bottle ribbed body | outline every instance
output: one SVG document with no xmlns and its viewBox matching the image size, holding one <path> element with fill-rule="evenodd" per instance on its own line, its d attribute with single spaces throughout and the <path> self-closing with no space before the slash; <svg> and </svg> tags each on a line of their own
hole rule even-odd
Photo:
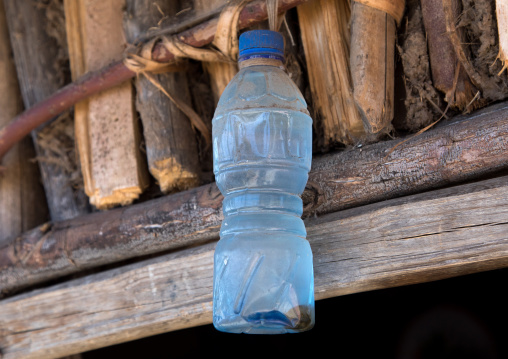
<svg viewBox="0 0 508 359">
<path fill-rule="evenodd" d="M 213 320 L 216 328 L 220 331 L 271 334 L 303 331 L 312 328 L 314 321 L 314 296 L 312 254 L 301 217 L 303 208 L 300 196 L 305 187 L 310 169 L 312 152 L 312 121 L 307 111 L 306 104 L 300 92 L 284 71 L 275 66 L 251 66 L 241 70 L 227 87 L 220 100 L 213 121 L 214 172 L 217 184 L 225 198 L 223 203 L 224 219 L 221 229 L 221 238 L 215 250 Z"/>
</svg>

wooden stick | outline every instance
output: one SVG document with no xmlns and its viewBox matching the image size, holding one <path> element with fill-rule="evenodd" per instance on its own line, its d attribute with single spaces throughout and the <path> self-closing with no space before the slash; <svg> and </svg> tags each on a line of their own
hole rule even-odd
<svg viewBox="0 0 508 359">
<path fill-rule="evenodd" d="M 499 40 L 499 52 L 498 57 L 501 62 L 503 66 L 499 74 L 499 75 L 508 68 L 508 5 L 506 1 L 500 0 L 496 0 L 496 10 L 497 24 Z"/>
<path fill-rule="evenodd" d="M 298 16 L 307 64 L 307 68 L 313 101 L 313 106 L 318 113 L 316 123 L 323 136 L 323 147 L 327 148 L 331 145 L 339 143 L 350 145 L 355 143 L 364 142 L 366 135 L 360 114 L 354 102 L 351 75 L 349 68 L 350 44 L 350 37 L 349 24 L 351 11 L 349 0 L 316 0 L 298 7 Z"/>
<path fill-rule="evenodd" d="M 204 62 L 203 65 L 210 77 L 210 81 L 215 102 L 217 104 L 223 91 L 238 71 L 238 67 L 237 64 L 233 64 L 216 62 Z M 226 0 L 194 0 L 194 9 L 199 13 L 208 12 L 226 5 Z"/>
<path fill-rule="evenodd" d="M 425 282 L 505 267 L 508 265 L 508 176 L 387 201 L 306 220 L 306 226 L 314 257 L 315 295 L 318 300 L 331 297 L 372 290 Z M 215 243 L 210 243 L 124 266 L 6 299 L 0 302 L 0 344 L 5 358 L 54 358 L 170 331 L 212 323 L 213 254 Z"/>
<path fill-rule="evenodd" d="M 40 184 L 40 174 L 37 169 L 37 165 L 30 161 L 35 155 L 31 138 L 27 138 L 17 145 L 13 149 L 4 159 L 4 165 L 10 169 L 4 176 L 0 175 L 0 247 L 11 237 L 18 235 L 43 223 L 47 218 L 47 206 L 43 190 Z M 2 0 L 0 0 L 0 109 L 0 128 L 18 113 L 22 111 L 23 106 L 13 60 L 10 55 L 11 50 L 9 37 Z"/>
<path fill-rule="evenodd" d="M 388 154 L 402 139 L 383 142 L 317 158 L 313 162 L 307 189 L 304 193 L 304 216 L 319 215 L 427 190 L 454 183 L 475 179 L 508 168 L 508 102 L 490 107 L 456 122 L 433 129 L 409 140 Z M 36 229 L 21 236 L 0 250 L 0 291 L 4 293 L 89 268 L 130 258 L 210 241 L 217 238 L 222 218 L 222 196 L 214 183 L 166 197 L 103 213 L 98 213 L 55 224 L 51 227 Z"/>
<path fill-rule="evenodd" d="M 155 178 L 163 192 L 178 191 L 196 187 L 199 183 L 199 167 L 196 136 L 186 115 L 163 93 L 158 89 L 145 76 L 141 75 L 136 80 L 137 96 L 136 107 L 141 116 L 149 168 L 150 172 Z M 127 30 L 128 41 L 132 43 L 140 36 L 151 28 L 157 27 L 157 23 L 164 17 L 176 14 L 178 10 L 175 2 L 147 0 L 126 0 L 127 7 L 124 25 Z M 166 74 L 153 75 L 154 79 L 165 89 L 174 96 L 185 102 L 190 106 L 190 97 L 186 74 L 182 73 L 170 73 Z"/>
<path fill-rule="evenodd" d="M 61 89 L 43 101 L 36 104 L 15 118 L 4 128 L 0 132 L 0 160 L 11 147 L 33 129 L 74 105 L 78 102 L 94 94 L 118 85 L 135 76 L 135 73 L 130 70 L 121 62 L 115 62 L 97 71 L 85 75 L 75 82 Z M 178 34 L 178 38 L 184 43 L 197 47 L 202 47 L 208 44 L 213 40 L 217 24 L 219 18 L 213 18 Z M 267 19 L 266 0 L 256 0 L 247 5 L 240 13 L 239 28 L 242 29 L 256 24 Z M 155 61 L 164 62 L 170 62 L 174 60 L 174 55 L 162 46 L 155 46 L 152 57 Z M 309 0 L 278 0 L 280 14 L 287 10 L 303 3 Z"/>
<path fill-rule="evenodd" d="M 81 20 L 82 4 L 80 1 L 72 1 L 64 0 L 65 22 L 68 51 L 70 56 L 70 65 L 72 80 L 74 81 L 86 72 L 86 65 L 82 37 L 85 30 Z M 74 109 L 75 140 L 81 167 L 85 192 L 88 196 L 92 195 L 94 191 L 93 186 L 93 180 L 91 166 L 90 139 L 88 119 L 88 101 L 84 100 L 75 104 Z"/>
<path fill-rule="evenodd" d="M 421 0 L 423 19 L 424 24 L 427 35 L 431 68 L 434 86 L 445 94 L 445 99 L 451 106 L 460 110 L 465 110 L 475 96 L 478 90 L 473 84 L 464 68 L 463 64 L 457 57 L 452 43 L 447 35 L 446 19 L 442 0 Z M 457 0 L 452 0 L 450 3 L 454 10 L 454 20 L 460 14 Z M 476 102 L 472 108 L 477 108 L 481 102 Z M 463 39 L 463 33 L 459 36 Z"/>
<path fill-rule="evenodd" d="M 76 130 L 82 167 L 85 174 L 85 188 L 91 203 L 100 209 L 129 204 L 139 196 L 147 185 L 146 169 L 139 150 L 140 135 L 133 103 L 133 92 L 131 83 L 127 82 L 89 99 L 75 108 L 77 126 Z M 70 58 L 75 79 L 88 71 L 96 70 L 122 57 L 126 42 L 122 24 L 125 0 L 111 0 L 106 2 L 101 0 L 69 0 L 65 2 L 67 17 L 67 28 Z"/>
<path fill-rule="evenodd" d="M 61 47 L 66 44 L 58 44 L 55 39 L 49 36 L 46 30 L 48 22 L 44 8 L 31 1 L 4 0 L 5 7 L 16 67 L 25 108 L 28 108 L 45 99 L 56 91 L 64 84 L 64 70 L 58 61 L 66 61 L 65 50 Z M 79 170 L 74 155 L 73 121 L 67 116 L 55 121 L 49 126 L 35 129 L 39 124 L 22 129 L 27 135 L 31 130 L 35 130 L 32 134 L 40 168 L 50 214 L 53 221 L 58 221 L 72 218 L 89 212 L 87 200 L 82 189 L 74 187 L 73 177 L 79 178 L 75 182 L 81 182 Z M 8 124 L 3 133 L 0 129 L 0 148 L 11 141 L 11 135 Z M 56 117 L 58 113 L 51 111 L 46 118 L 48 120 Z M 7 143 L 3 143 L 4 138 Z"/>
<path fill-rule="evenodd" d="M 351 42 L 350 63 L 355 102 L 360 112 L 365 128 L 369 134 L 385 133 L 390 130 L 393 117 L 394 95 L 394 70 L 395 64 L 394 60 L 395 42 L 395 21 L 392 16 L 382 11 L 357 2 L 353 2 L 351 21 Z"/>
<path fill-rule="evenodd" d="M 443 102 L 439 93 L 433 85 L 429 61 L 429 56 L 427 46 L 427 40 L 423 24 L 420 0 L 408 0 L 406 15 L 402 22 L 404 30 L 402 32 L 402 41 L 398 41 L 398 51 L 402 61 L 403 79 L 405 90 L 405 97 L 404 101 L 406 112 L 406 116 L 396 116 L 394 120 L 394 126 L 398 129 L 402 129 L 415 132 L 427 126 L 435 121 L 444 114 L 444 109 Z"/>
</svg>

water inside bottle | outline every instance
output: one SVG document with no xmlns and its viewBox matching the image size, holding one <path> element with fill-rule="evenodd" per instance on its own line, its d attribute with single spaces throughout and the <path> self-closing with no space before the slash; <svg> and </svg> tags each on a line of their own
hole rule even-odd
<svg viewBox="0 0 508 359">
<path fill-rule="evenodd" d="M 305 188 L 311 163 L 312 151 L 312 120 L 308 114 L 302 95 L 284 71 L 274 66 L 253 66 L 242 69 L 228 86 L 221 97 L 213 122 L 214 170 L 218 187 L 225 196 L 223 207 L 225 217 L 221 229 L 221 239 L 216 247 L 214 273 L 214 324 L 217 329 L 227 332 L 265 334 L 294 333 L 311 329 L 314 323 L 314 285 L 312 255 L 304 224 L 301 218 L 303 207 L 300 195 Z"/>
</svg>

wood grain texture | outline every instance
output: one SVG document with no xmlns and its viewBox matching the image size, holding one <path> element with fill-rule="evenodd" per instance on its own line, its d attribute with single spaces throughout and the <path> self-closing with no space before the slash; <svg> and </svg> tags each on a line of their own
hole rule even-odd
<svg viewBox="0 0 508 359">
<path fill-rule="evenodd" d="M 508 168 L 508 102 L 487 108 L 427 132 L 411 139 L 391 151 L 402 139 L 383 142 L 317 158 L 313 162 L 307 188 L 303 195 L 305 217 L 333 212 L 479 178 Z M 217 238 L 222 218 L 222 196 L 214 183 L 184 192 L 104 213 L 97 213 L 33 230 L 20 236 L 0 249 L 0 292 L 5 293 L 54 278 L 101 265 L 153 253 L 197 244 Z"/>
<path fill-rule="evenodd" d="M 395 36 L 396 30 L 395 21 L 391 16 L 382 11 L 357 2 L 353 2 L 351 20 L 351 37 L 350 68 L 353 84 L 354 98 L 361 115 L 366 131 L 374 134 L 388 131 L 394 115 L 394 94 L 395 64 L 394 54 L 395 48 Z"/>
<path fill-rule="evenodd" d="M 390 200 L 327 215 L 307 222 L 308 233 L 315 258 L 314 265 L 316 276 L 316 297 L 320 299 L 357 292 L 431 281 L 508 266 L 508 177 L 500 177 L 495 179 L 478 182 Z"/>
<path fill-rule="evenodd" d="M 100 209 L 129 204 L 141 194 L 148 182 L 145 165 L 139 149 L 140 137 L 137 119 L 133 103 L 133 90 L 130 81 L 94 96 L 75 107 L 76 127 L 76 135 L 85 182 L 85 189 L 91 203 Z M 95 71 L 122 57 L 126 44 L 122 23 L 125 0 L 102 1 L 96 0 L 82 0 L 78 1 L 66 1 L 66 24 L 71 64 L 71 70 L 75 79 L 89 71 Z"/>
<path fill-rule="evenodd" d="M 363 291 L 424 282 L 508 266 L 508 176 L 392 200 L 305 220 L 308 236 L 314 255 L 315 287 L 316 300 Z M 0 344 L 5 358 L 42 358 L 57 357 L 174 330 L 210 323 L 212 319 L 212 283 L 214 243 L 210 243 L 67 282 L 0 301 Z"/>
<path fill-rule="evenodd" d="M 306 58 L 308 75 L 316 116 L 314 125 L 318 128 L 317 132 L 323 136 L 322 146 L 326 148 L 334 144 L 341 143 L 350 145 L 365 140 L 366 135 L 360 114 L 354 102 L 351 74 L 349 68 L 350 46 L 350 33 L 349 24 L 351 12 L 349 0 L 317 0 L 303 4 L 297 8 L 302 40 Z"/>
<path fill-rule="evenodd" d="M 64 68 L 60 62 L 65 60 L 65 51 L 53 36 L 48 35 L 49 28 L 56 25 L 47 17 L 46 7 L 40 6 L 34 1 L 4 0 L 4 3 L 18 77 L 25 108 L 30 108 L 55 92 L 64 84 L 65 80 Z M 40 127 L 32 132 L 50 214 L 53 221 L 58 221 L 72 218 L 89 212 L 88 203 L 83 191 L 73 187 L 72 176 L 79 172 L 70 172 L 64 163 L 68 162 L 75 168 L 74 157 L 63 158 L 55 155 L 54 148 L 72 151 L 74 141 L 72 121 L 54 121 L 50 126 Z"/>
<path fill-rule="evenodd" d="M 163 193 L 185 190 L 197 186 L 200 180 L 196 134 L 194 132 L 189 119 L 167 96 L 158 89 L 143 75 L 137 77 L 136 82 L 137 95 L 136 108 L 140 114 L 143 127 L 149 171 L 157 181 Z M 177 2 L 145 0 L 127 0 L 124 21 L 128 42 L 133 43 L 151 28 L 156 28 L 163 18 L 174 16 L 179 10 Z M 152 75 L 157 82 L 167 91 L 181 101 L 190 104 L 189 88 L 185 72 Z"/>
<path fill-rule="evenodd" d="M 47 206 L 43 190 L 40 184 L 40 174 L 37 169 L 37 165 L 31 162 L 35 154 L 31 138 L 27 138 L 12 149 L 5 157 L 3 163 L 7 170 L 0 177 L 0 247 L 11 237 L 18 235 L 41 224 L 47 220 Z M 23 105 L 16 74 L 6 21 L 3 1 L 0 0 L 0 124 L 0 128 L 7 124 L 10 119 L 23 110 Z M 34 206 L 34 202 L 40 204 Z"/>
</svg>

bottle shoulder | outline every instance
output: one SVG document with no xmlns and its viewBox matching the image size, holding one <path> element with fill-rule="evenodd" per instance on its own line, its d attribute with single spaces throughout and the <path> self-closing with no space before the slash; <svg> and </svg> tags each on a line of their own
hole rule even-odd
<svg viewBox="0 0 508 359">
<path fill-rule="evenodd" d="M 219 101 L 214 117 L 233 111 L 256 108 L 281 109 L 285 109 L 302 112 L 308 115 L 307 104 L 298 88 L 291 79 L 284 71 L 277 67 L 271 66 L 252 66 L 241 69 L 225 89 Z"/>
</svg>

